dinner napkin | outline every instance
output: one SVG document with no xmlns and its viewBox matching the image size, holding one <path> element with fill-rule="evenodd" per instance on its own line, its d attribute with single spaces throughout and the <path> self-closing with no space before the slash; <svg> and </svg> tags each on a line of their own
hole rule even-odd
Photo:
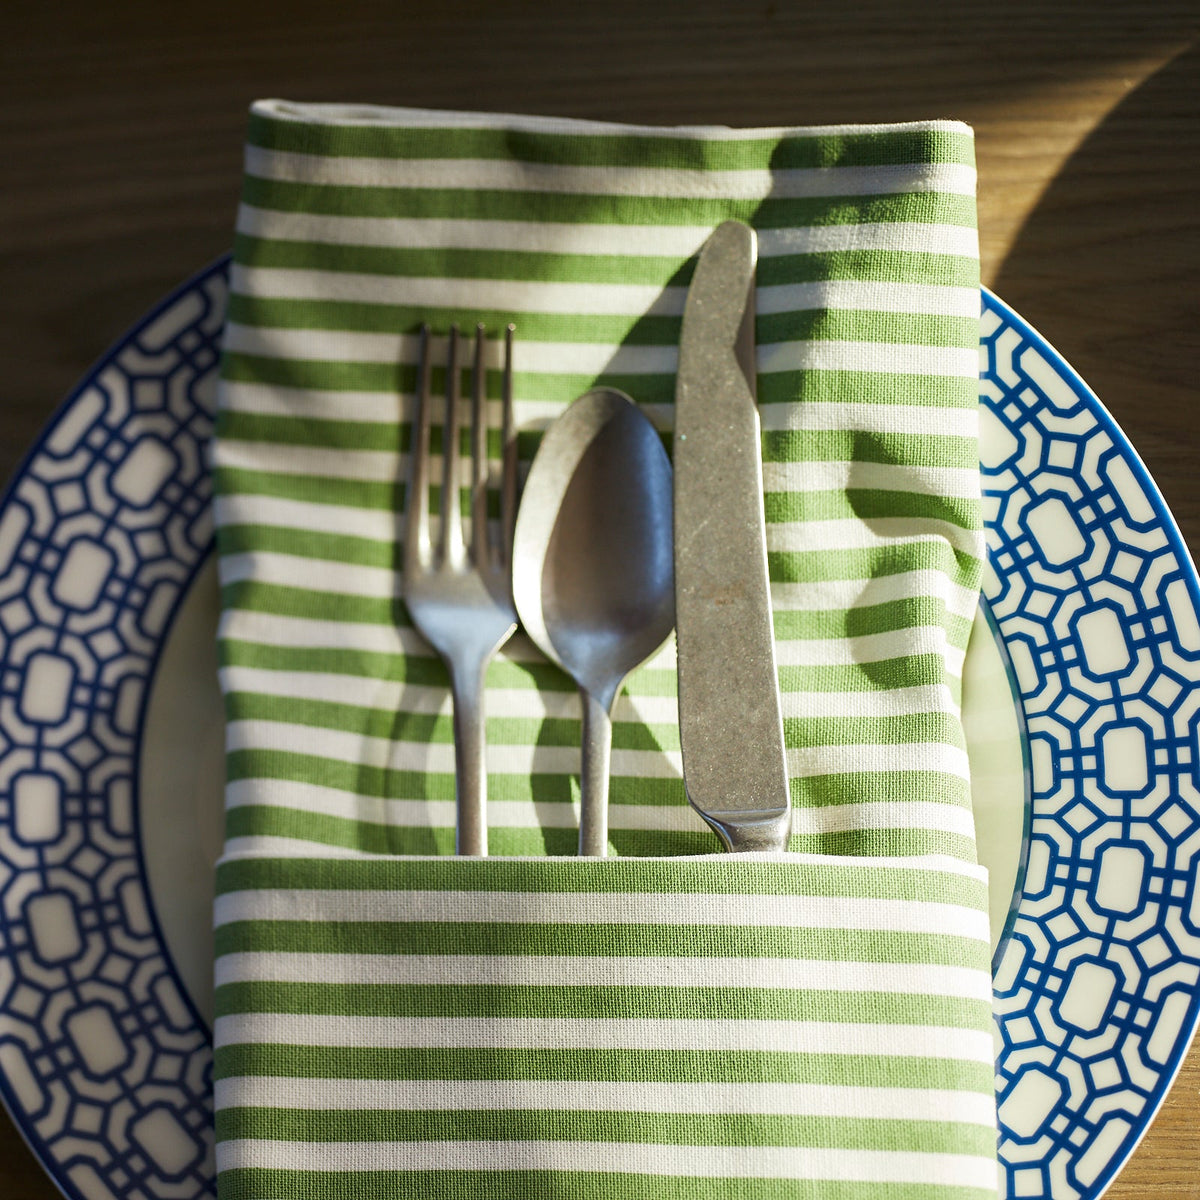
<svg viewBox="0 0 1200 1200">
<path fill-rule="evenodd" d="M 977 438 L 978 265 L 971 130 L 954 122 L 796 129 L 648 128 L 549 119 L 266 101 L 251 110 L 213 456 L 222 594 L 220 649 L 228 722 L 227 843 L 218 871 L 215 1046 L 219 1188 L 224 1199 L 344 1197 L 983 1197 L 996 1194 L 986 879 L 976 860 L 959 682 L 982 566 Z M 516 326 L 514 397 L 523 458 L 558 411 L 594 383 L 622 388 L 668 433 L 681 313 L 696 254 L 714 227 L 735 216 L 758 230 L 757 361 L 774 623 L 794 810 L 789 854 L 725 855 L 687 804 L 681 780 L 672 644 L 631 676 L 615 708 L 609 859 L 575 859 L 580 713 L 574 685 L 518 635 L 487 677 L 490 859 L 453 858 L 454 752 L 446 671 L 406 617 L 401 576 L 404 489 L 419 326 Z M 500 350 L 487 349 L 491 424 L 499 425 Z"/>
</svg>

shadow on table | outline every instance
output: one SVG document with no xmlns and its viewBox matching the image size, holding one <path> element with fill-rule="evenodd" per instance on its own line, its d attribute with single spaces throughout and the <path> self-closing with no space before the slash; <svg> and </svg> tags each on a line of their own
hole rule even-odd
<svg viewBox="0 0 1200 1200">
<path fill-rule="evenodd" d="M 1200 47 L 1193 46 L 1170 62 L 1119 103 L 1066 162 L 1023 227 L 994 280 L 994 290 L 1060 349 L 1116 418 L 1156 478 L 1194 553 L 1200 546 L 1200 489 L 1195 482 L 1197 464 L 1194 444 L 1181 431 L 1200 430 L 1194 399 L 1200 373 L 1200 332 L 1195 292 L 1200 278 L 1200 231 L 1196 197 L 1200 187 Z"/>
</svg>

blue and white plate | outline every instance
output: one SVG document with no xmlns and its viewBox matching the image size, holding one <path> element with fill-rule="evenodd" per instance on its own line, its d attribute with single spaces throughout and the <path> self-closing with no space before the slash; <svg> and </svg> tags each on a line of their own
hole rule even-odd
<svg viewBox="0 0 1200 1200">
<path fill-rule="evenodd" d="M 212 867 L 221 843 L 222 709 L 216 679 L 217 586 L 211 552 L 211 485 L 206 464 L 228 265 L 224 260 L 181 287 L 106 356 L 68 399 L 21 467 L 0 506 L 0 1091 L 12 1117 L 61 1190 L 75 1200 L 178 1200 L 214 1196 L 210 1028 Z M 981 853 L 992 874 L 1000 1155 L 1010 1197 L 1096 1197 L 1121 1168 L 1163 1100 L 1194 1033 L 1200 1001 L 1200 626 L 1197 576 L 1168 511 L 1134 452 L 1095 397 L 1052 349 L 1002 302 L 985 293 L 981 369 L 982 450 L 989 552 L 983 611 L 966 658 L 965 711 Z"/>
</svg>

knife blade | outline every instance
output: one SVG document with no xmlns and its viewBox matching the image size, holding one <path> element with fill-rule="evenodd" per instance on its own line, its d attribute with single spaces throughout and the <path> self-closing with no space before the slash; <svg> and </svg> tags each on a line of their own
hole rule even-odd
<svg viewBox="0 0 1200 1200">
<path fill-rule="evenodd" d="M 679 716 L 684 782 L 689 802 L 714 830 L 728 851 L 786 850 L 791 812 L 775 658 L 766 547 L 759 420 L 755 392 L 754 301 L 757 249 L 754 231 L 740 221 L 720 224 L 703 247 L 687 294 L 680 338 L 674 425 L 674 548 Z"/>
</svg>

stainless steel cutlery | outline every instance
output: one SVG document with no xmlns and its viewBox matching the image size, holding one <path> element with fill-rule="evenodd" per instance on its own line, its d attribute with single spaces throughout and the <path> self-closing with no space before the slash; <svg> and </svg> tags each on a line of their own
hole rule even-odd
<svg viewBox="0 0 1200 1200">
<path fill-rule="evenodd" d="M 513 326 L 506 330 L 502 389 L 500 519 L 498 532 L 489 527 L 487 493 L 488 471 L 484 327 L 477 327 L 474 342 L 471 395 L 470 535 L 464 537 L 459 489 L 461 380 L 459 329 L 453 326 L 449 336 L 442 432 L 443 463 L 438 531 L 434 539 L 429 505 L 432 413 L 432 338 L 427 326 L 420 331 L 420 353 L 407 492 L 403 566 L 404 600 L 415 627 L 444 660 L 450 675 L 453 704 L 456 775 L 456 853 L 464 855 L 487 854 L 484 678 L 489 662 L 518 626 L 511 589 L 511 549 L 516 507 L 517 463 L 512 420 Z"/>
<path fill-rule="evenodd" d="M 474 855 L 487 854 L 484 677 L 488 663 L 521 621 L 534 643 L 579 685 L 583 708 L 579 854 L 606 854 L 612 705 L 626 675 L 658 648 L 677 625 L 679 722 L 685 787 L 690 803 L 730 851 L 782 850 L 788 845 L 791 812 L 771 617 L 754 360 L 755 234 L 745 223 L 729 221 L 716 228 L 701 252 L 684 307 L 675 398 L 674 473 L 655 428 L 625 394 L 601 387 L 582 396 L 549 427 L 530 468 L 519 512 L 513 417 L 513 326 L 506 332 L 503 369 L 501 509 L 498 533 L 488 521 L 484 329 L 476 329 L 472 386 L 470 538 L 464 537 L 457 482 L 460 468 L 459 333 L 450 330 L 444 412 L 441 516 L 435 543 L 429 509 L 432 357 L 428 327 L 422 330 L 408 488 L 403 593 L 414 624 L 448 665 L 453 698 L 456 765 L 456 851 Z"/>
<path fill-rule="evenodd" d="M 611 745 L 611 709 L 626 675 L 654 652 L 668 637 L 674 624 L 671 467 L 656 429 L 627 395 L 613 389 L 599 387 L 578 398 L 548 429 L 530 468 L 519 510 L 514 545 L 514 598 L 523 627 L 540 649 L 577 681 L 583 705 L 579 855 L 604 856 L 607 852 L 607 806 Z"/>
<path fill-rule="evenodd" d="M 690 285 L 683 316 L 676 387 L 674 440 L 675 506 L 674 518 L 679 715 L 684 781 L 689 801 L 731 851 L 778 850 L 787 848 L 791 810 L 775 659 L 766 547 L 760 433 L 755 387 L 754 296 L 757 239 L 747 224 L 731 221 L 720 225 L 705 244 Z"/>
</svg>

